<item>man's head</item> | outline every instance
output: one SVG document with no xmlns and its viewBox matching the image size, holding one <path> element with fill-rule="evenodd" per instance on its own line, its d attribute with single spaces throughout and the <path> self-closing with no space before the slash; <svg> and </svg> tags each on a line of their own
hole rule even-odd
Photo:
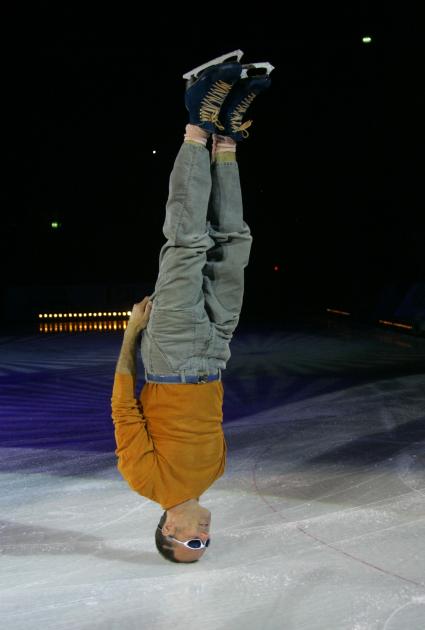
<svg viewBox="0 0 425 630">
<path fill-rule="evenodd" d="M 162 516 L 155 533 L 155 539 L 157 548 L 161 555 L 170 561 L 187 563 L 195 562 L 201 558 L 205 551 L 205 547 L 198 549 L 189 548 L 181 543 L 196 539 L 200 539 L 205 545 L 209 539 L 209 531 L 211 519 L 211 514 L 207 509 L 200 506 L 197 500 L 192 499 L 166 511 Z"/>
</svg>

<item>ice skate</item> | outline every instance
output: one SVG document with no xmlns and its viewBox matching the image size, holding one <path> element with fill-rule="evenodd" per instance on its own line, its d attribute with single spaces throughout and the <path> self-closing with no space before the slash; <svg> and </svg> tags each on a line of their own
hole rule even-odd
<svg viewBox="0 0 425 630">
<path fill-rule="evenodd" d="M 239 141 L 249 136 L 248 128 L 252 125 L 253 120 L 242 121 L 251 104 L 257 95 L 269 87 L 271 83 L 270 74 L 274 68 L 269 62 L 258 62 L 250 64 L 243 64 L 240 79 L 236 82 L 222 106 L 219 116 L 218 128 L 224 128 L 219 133 L 230 137 L 236 141 Z"/>
<path fill-rule="evenodd" d="M 224 63 L 228 63 L 233 62 L 239 63 L 240 60 L 244 52 L 238 49 L 238 50 L 233 51 L 215 58 L 187 72 L 183 76 L 183 78 L 190 82 L 194 82 L 200 75 L 203 71 L 212 66 L 217 65 Z"/>
<path fill-rule="evenodd" d="M 185 105 L 189 112 L 189 123 L 200 127 L 209 133 L 221 133 L 224 128 L 219 121 L 219 112 L 232 87 L 241 76 L 242 66 L 238 61 L 228 61 L 230 55 L 226 55 L 227 61 L 218 64 L 210 62 L 204 65 L 202 70 L 196 69 L 198 75 L 189 73 L 190 78 L 187 82 L 185 97 Z M 232 60 L 235 55 L 231 54 Z"/>
</svg>

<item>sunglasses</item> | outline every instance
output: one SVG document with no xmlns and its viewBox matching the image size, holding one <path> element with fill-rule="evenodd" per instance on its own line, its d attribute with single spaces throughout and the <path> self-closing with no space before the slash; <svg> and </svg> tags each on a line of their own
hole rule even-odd
<svg viewBox="0 0 425 630">
<path fill-rule="evenodd" d="M 172 536 L 167 536 L 167 538 L 170 538 L 180 544 L 183 545 L 188 548 L 193 549 L 201 549 L 206 548 L 208 547 L 210 543 L 210 539 L 208 539 L 205 543 L 200 539 L 196 538 L 188 540 L 184 542 L 177 539 Z M 162 532 L 162 528 L 158 525 L 158 529 Z"/>
</svg>

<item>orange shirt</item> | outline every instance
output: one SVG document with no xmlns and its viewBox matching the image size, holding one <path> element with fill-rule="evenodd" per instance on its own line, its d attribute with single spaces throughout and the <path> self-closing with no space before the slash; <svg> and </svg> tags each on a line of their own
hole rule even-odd
<svg viewBox="0 0 425 630">
<path fill-rule="evenodd" d="M 191 498 L 197 498 L 224 472 L 226 457 L 226 445 L 222 428 L 223 386 L 221 380 L 202 384 L 167 384 L 145 383 L 138 401 L 134 396 L 135 384 L 131 375 L 115 373 L 112 399 L 112 413 L 117 447 L 115 452 L 118 457 L 118 468 L 132 489 L 144 496 L 159 503 L 165 510 Z"/>
</svg>

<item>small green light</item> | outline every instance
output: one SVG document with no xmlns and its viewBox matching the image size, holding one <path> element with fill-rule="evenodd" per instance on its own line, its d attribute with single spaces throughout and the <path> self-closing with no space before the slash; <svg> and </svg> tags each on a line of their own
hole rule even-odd
<svg viewBox="0 0 425 630">
<path fill-rule="evenodd" d="M 58 229 L 60 225 L 59 222 L 55 221 L 52 221 L 51 223 L 51 227 L 54 229 Z"/>
<path fill-rule="evenodd" d="M 365 43 L 370 43 L 372 42 L 372 38 L 370 36 L 366 36 L 362 38 L 362 42 Z"/>
</svg>

